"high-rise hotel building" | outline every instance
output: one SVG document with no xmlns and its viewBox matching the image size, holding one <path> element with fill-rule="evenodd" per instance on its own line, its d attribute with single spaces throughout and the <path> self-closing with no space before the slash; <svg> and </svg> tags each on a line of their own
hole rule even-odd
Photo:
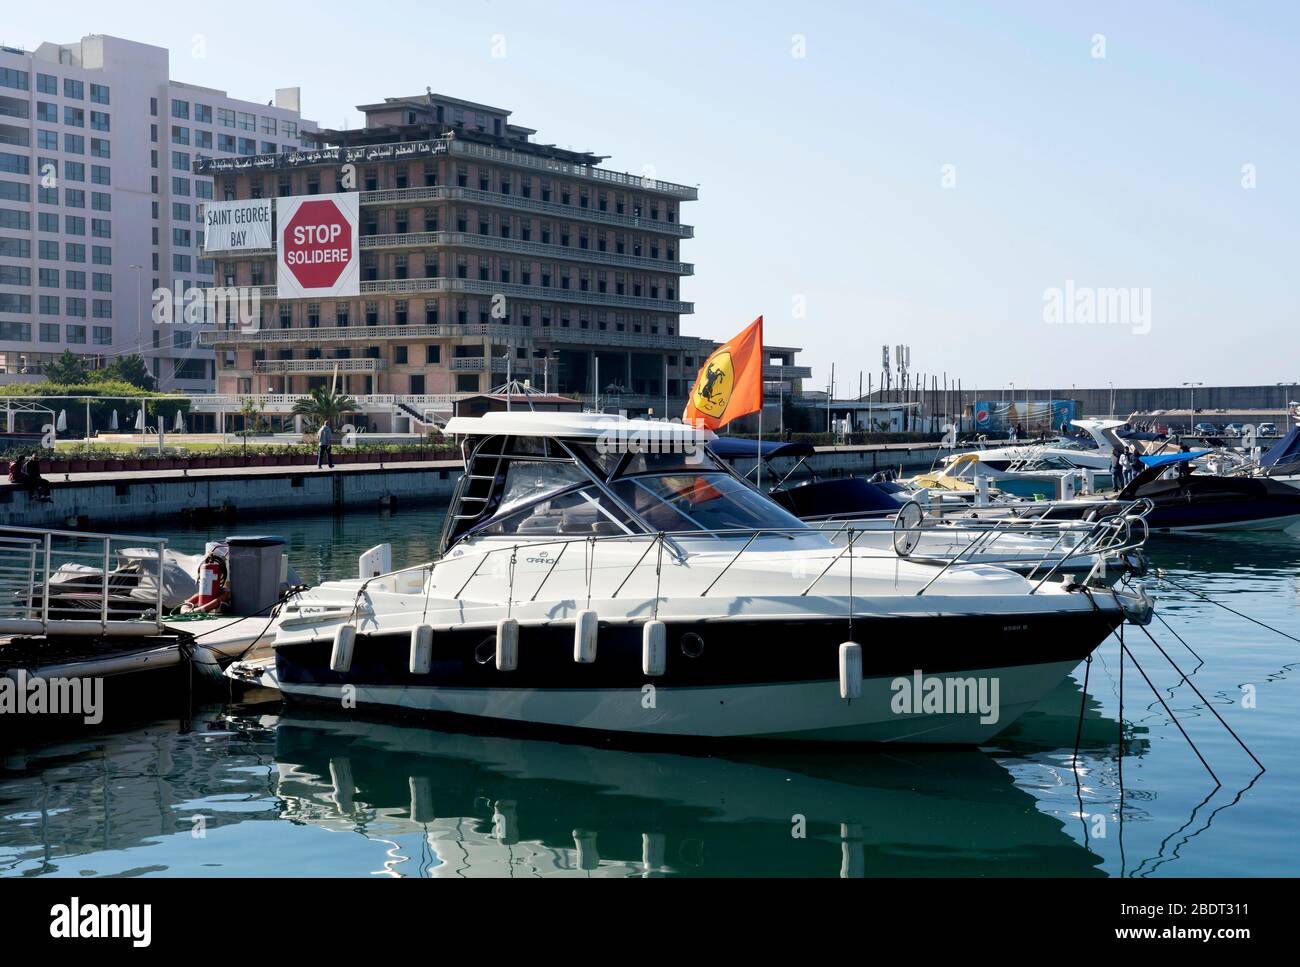
<svg viewBox="0 0 1300 967">
<path fill-rule="evenodd" d="M 217 199 L 269 198 L 353 190 L 360 192 L 360 297 L 333 300 L 276 299 L 274 253 L 210 253 L 225 284 L 262 287 L 260 330 L 244 332 L 236 325 L 203 333 L 203 342 L 217 348 L 217 394 L 264 394 L 274 410 L 315 386 L 331 384 L 355 397 L 383 429 L 416 429 L 409 417 L 446 404 L 456 394 L 485 392 L 511 378 L 546 389 L 634 409 L 680 410 L 686 392 L 712 342 L 682 333 L 682 318 L 694 310 L 682 294 L 682 281 L 694 272 L 681 247 L 693 234 L 682 205 L 697 198 L 696 188 L 600 167 L 604 157 L 535 143 L 534 130 L 512 123 L 506 109 L 431 93 L 358 106 L 366 120 L 363 129 L 318 131 L 319 151 L 197 162 L 196 172 L 214 177 Z"/>
<path fill-rule="evenodd" d="M 87 357 L 91 366 L 126 353 L 141 352 L 163 389 L 182 392 L 211 391 L 214 378 L 214 354 L 198 344 L 194 326 L 154 326 L 151 314 L 153 290 L 211 286 L 214 264 L 201 252 L 203 203 L 213 196 L 212 178 L 192 170 L 197 159 L 296 152 L 315 126 L 300 117 L 297 88 L 278 90 L 272 104 L 237 100 L 220 91 L 172 81 L 167 49 L 96 34 L 70 44 L 43 43 L 34 52 L 0 47 L 0 382 L 40 381 L 46 364 L 67 349 Z"/>
</svg>

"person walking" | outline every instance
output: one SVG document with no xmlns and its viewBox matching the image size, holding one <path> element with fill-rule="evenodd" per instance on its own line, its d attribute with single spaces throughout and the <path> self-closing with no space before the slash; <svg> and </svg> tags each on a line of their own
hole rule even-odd
<svg viewBox="0 0 1300 967">
<path fill-rule="evenodd" d="M 329 468 L 334 469 L 332 454 L 332 430 L 329 421 L 324 421 L 319 429 L 317 434 L 318 446 L 318 455 L 317 468 L 321 469 L 323 462 L 328 462 Z"/>
</svg>

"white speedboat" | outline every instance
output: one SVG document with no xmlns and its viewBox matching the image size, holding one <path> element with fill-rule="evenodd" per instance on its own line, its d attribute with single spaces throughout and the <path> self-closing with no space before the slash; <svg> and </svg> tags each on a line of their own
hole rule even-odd
<svg viewBox="0 0 1300 967">
<path fill-rule="evenodd" d="M 945 474 L 970 480 L 977 476 L 999 479 L 1014 474 L 1038 474 L 1063 471 L 1091 470 L 1109 473 L 1113 452 L 1125 446 L 1116 431 L 1125 426 L 1127 422 L 1119 420 L 1077 419 L 1071 424 L 1087 432 L 1088 438 L 1060 438 L 1052 442 L 983 449 L 946 457 L 942 464 Z"/>
<path fill-rule="evenodd" d="M 1028 578 L 1002 567 L 951 562 L 941 566 L 835 544 L 742 482 L 705 450 L 710 433 L 687 426 L 595 414 L 493 413 L 449 421 L 445 432 L 462 438 L 466 469 L 450 507 L 437 561 L 405 569 L 322 584 L 288 601 L 273 623 L 275 660 L 266 677 L 291 701 L 309 700 L 365 709 L 473 716 L 515 726 L 570 728 L 665 738 L 778 739 L 978 743 L 1011 724 L 1098 646 L 1125 617 L 1149 618 L 1150 599 Z"/>
</svg>

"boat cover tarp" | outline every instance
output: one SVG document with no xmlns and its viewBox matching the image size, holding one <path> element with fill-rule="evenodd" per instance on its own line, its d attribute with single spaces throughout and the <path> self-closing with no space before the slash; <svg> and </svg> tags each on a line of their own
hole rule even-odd
<svg viewBox="0 0 1300 967">
<path fill-rule="evenodd" d="M 1260 458 L 1260 467 L 1266 467 L 1300 461 L 1300 425 L 1291 426 L 1290 431 Z"/>
<path fill-rule="evenodd" d="M 724 437 L 719 437 L 708 442 L 708 447 L 715 455 L 724 459 L 753 458 L 761 452 L 762 459 L 767 460 L 782 457 L 805 457 L 815 454 L 815 448 L 807 442 L 763 441 Z"/>
<path fill-rule="evenodd" d="M 1149 455 L 1144 455 L 1139 458 L 1143 464 L 1149 468 L 1157 468 L 1185 462 L 1189 462 L 1212 452 L 1208 450 L 1195 451 Z"/>
</svg>

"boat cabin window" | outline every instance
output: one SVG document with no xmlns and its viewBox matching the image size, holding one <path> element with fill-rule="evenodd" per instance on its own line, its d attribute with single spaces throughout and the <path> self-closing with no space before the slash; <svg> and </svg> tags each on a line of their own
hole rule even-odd
<svg viewBox="0 0 1300 967">
<path fill-rule="evenodd" d="M 787 530 L 807 529 L 805 524 L 779 506 L 729 475 L 721 472 L 691 472 L 622 478 L 613 483 L 611 490 L 654 530 L 670 532 L 764 528 Z"/>
<path fill-rule="evenodd" d="M 517 536 L 531 538 L 546 536 L 607 536 L 633 533 L 636 529 L 623 511 L 594 485 L 577 490 L 571 490 L 540 501 L 513 512 L 498 513 L 491 521 L 473 531 L 475 536 Z"/>
<path fill-rule="evenodd" d="M 667 473 L 678 472 L 692 474 L 718 470 L 719 466 L 713 456 L 705 448 L 700 447 L 693 453 L 635 451 L 629 454 L 627 459 L 619 471 L 619 477 L 623 477 L 646 473 Z"/>
<path fill-rule="evenodd" d="M 531 502 L 548 493 L 556 493 L 587 481 L 586 475 L 574 464 L 521 460 L 515 459 L 507 467 L 498 513 L 508 512 L 526 503 Z"/>
</svg>

